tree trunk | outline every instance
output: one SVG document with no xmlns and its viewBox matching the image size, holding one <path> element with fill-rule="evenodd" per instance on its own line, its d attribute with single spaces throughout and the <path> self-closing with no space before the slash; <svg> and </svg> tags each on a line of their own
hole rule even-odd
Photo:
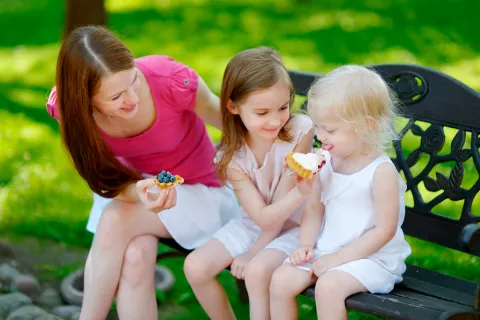
<svg viewBox="0 0 480 320">
<path fill-rule="evenodd" d="M 106 25 L 107 22 L 105 8 L 105 0 L 66 0 L 66 10 L 65 23 L 64 36 L 66 37 L 71 31 L 77 27 L 81 26 L 90 25 Z"/>
</svg>

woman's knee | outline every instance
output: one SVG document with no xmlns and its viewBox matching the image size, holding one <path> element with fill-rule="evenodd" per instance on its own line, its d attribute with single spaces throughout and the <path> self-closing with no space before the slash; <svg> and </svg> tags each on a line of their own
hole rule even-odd
<svg viewBox="0 0 480 320">
<path fill-rule="evenodd" d="M 95 235 L 95 242 L 100 243 L 101 246 L 107 248 L 118 243 L 123 243 L 126 245 L 132 239 L 128 239 L 128 234 L 127 230 L 131 220 L 127 218 L 133 212 L 133 204 L 123 203 L 119 203 L 119 201 L 114 201 L 105 208 L 99 221 Z"/>
<path fill-rule="evenodd" d="M 158 243 L 158 239 L 156 237 L 149 235 L 143 235 L 135 238 L 129 243 L 125 252 L 121 277 L 120 281 L 134 287 L 146 282 L 150 282 L 153 283 L 154 277 L 154 272 L 156 261 L 156 256 Z"/>
</svg>

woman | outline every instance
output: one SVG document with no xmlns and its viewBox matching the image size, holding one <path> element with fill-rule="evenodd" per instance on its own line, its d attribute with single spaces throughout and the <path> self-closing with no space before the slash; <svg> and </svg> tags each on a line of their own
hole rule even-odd
<svg viewBox="0 0 480 320">
<path fill-rule="evenodd" d="M 146 56 L 136 60 L 120 40 L 104 28 L 89 26 L 75 29 L 63 44 L 58 57 L 56 75 L 56 87 L 52 90 L 47 105 L 48 112 L 59 121 L 63 141 L 78 172 L 94 193 L 94 202 L 87 227 L 95 236 L 86 264 L 84 296 L 81 319 L 105 319 L 116 293 L 118 313 L 121 319 L 158 319 L 154 287 L 154 270 L 158 238 L 172 238 L 186 249 L 196 248 L 206 242 L 214 232 L 231 219 L 239 216 L 239 210 L 233 192 L 220 184 L 216 176 L 213 161 L 215 148 L 206 131 L 204 121 L 221 128 L 218 98 L 210 91 L 205 83 L 192 69 L 165 56 Z M 146 178 L 163 170 L 183 176 L 185 183 L 160 194 L 155 201 L 147 197 L 147 189 L 154 185 L 153 179 Z"/>
</svg>

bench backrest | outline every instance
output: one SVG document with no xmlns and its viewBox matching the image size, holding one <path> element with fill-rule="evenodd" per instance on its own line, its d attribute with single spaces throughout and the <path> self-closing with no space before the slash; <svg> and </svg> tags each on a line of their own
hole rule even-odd
<svg viewBox="0 0 480 320">
<path fill-rule="evenodd" d="M 473 89 L 445 74 L 430 68 L 415 65 L 397 64 L 384 64 L 369 67 L 378 72 L 394 91 L 402 104 L 402 113 L 407 116 L 400 130 L 401 140 L 393 142 L 394 152 L 392 159 L 399 171 L 405 179 L 408 187 L 406 213 L 403 229 L 406 234 L 450 248 L 480 256 L 480 122 L 480 95 Z M 290 74 L 297 94 L 305 96 L 312 82 L 322 74 L 306 73 L 291 70 Z"/>
</svg>

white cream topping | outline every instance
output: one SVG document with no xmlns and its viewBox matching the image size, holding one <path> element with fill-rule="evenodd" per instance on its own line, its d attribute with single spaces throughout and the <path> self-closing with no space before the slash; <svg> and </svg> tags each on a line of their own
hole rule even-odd
<svg viewBox="0 0 480 320">
<path fill-rule="evenodd" d="M 295 161 L 296 161 L 305 168 L 312 171 L 312 172 L 316 172 L 318 171 L 318 167 L 324 159 L 324 155 L 318 155 L 314 153 L 303 154 L 301 153 L 294 153 L 292 156 Z"/>
</svg>

